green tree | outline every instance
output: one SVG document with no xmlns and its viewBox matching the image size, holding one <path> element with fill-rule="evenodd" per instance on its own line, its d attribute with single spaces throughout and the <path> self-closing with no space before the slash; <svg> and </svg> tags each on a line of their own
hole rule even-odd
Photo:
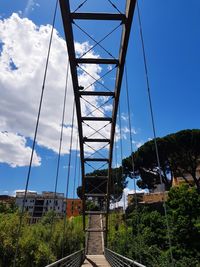
<svg viewBox="0 0 200 267">
<path fill-rule="evenodd" d="M 188 258 L 198 258 L 200 261 L 200 241 L 199 243 L 200 237 L 200 196 L 195 188 L 190 188 L 189 185 L 181 185 L 183 186 L 172 188 L 169 192 L 169 197 L 167 202 L 168 210 L 170 217 L 170 225 L 172 241 L 173 247 L 174 247 L 173 252 L 174 255 L 177 260 L 181 260 L 183 257 Z"/>
<path fill-rule="evenodd" d="M 13 203 L 12 203 L 8 205 L 9 204 L 0 203 L 0 213 L 13 213 L 17 211 L 17 206 Z"/>
<path fill-rule="evenodd" d="M 19 217 L 17 213 L 10 213 L 8 214 L 4 213 L 0 213 L 0 266 L 4 267 L 13 265 L 12 264 L 12 260 L 14 259 L 15 248 L 16 244 L 17 231 L 19 222 Z"/>
<path fill-rule="evenodd" d="M 185 130 L 177 132 L 178 133 L 168 135 L 162 138 L 157 138 L 156 140 L 158 147 L 159 156 L 160 160 L 161 174 L 162 181 L 165 185 L 167 190 L 171 187 L 173 175 L 174 177 L 182 176 L 189 185 L 190 182 L 188 178 L 189 173 L 193 179 L 196 186 L 200 193 L 200 179 L 199 175 L 196 170 L 200 163 L 200 130 L 196 129 L 192 130 Z M 141 179 L 137 184 L 142 188 L 146 188 L 151 189 L 155 187 L 155 185 L 160 183 L 159 173 L 156 155 L 155 146 L 154 140 L 147 142 L 136 151 L 132 156 L 134 160 L 135 166 L 135 173 L 140 175 Z M 131 156 L 123 160 L 123 165 L 130 173 L 133 172 L 132 167 L 131 160 Z"/>
</svg>

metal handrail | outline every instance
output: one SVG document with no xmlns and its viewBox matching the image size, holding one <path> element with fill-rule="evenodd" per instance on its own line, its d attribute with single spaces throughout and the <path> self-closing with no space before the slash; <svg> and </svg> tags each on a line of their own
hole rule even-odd
<svg viewBox="0 0 200 267">
<path fill-rule="evenodd" d="M 44 267 L 80 267 L 82 264 L 85 258 L 85 256 L 84 249 L 83 249 L 81 250 L 80 250 L 70 255 L 68 255 L 68 256 L 57 261 L 46 266 Z"/>
<path fill-rule="evenodd" d="M 111 250 L 107 248 L 104 249 L 105 256 L 107 260 L 112 267 L 132 267 L 136 266 L 141 267 L 146 267 L 146 266 L 139 263 L 130 259 L 119 254 L 114 252 Z"/>
</svg>

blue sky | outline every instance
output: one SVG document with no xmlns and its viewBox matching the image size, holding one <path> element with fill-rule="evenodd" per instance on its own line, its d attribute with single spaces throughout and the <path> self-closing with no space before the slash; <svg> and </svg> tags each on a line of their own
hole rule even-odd
<svg viewBox="0 0 200 267">
<path fill-rule="evenodd" d="M 11 194 L 16 190 L 24 188 L 26 179 L 28 158 L 34 124 L 29 125 L 28 121 L 33 122 L 35 117 L 30 117 L 32 112 L 36 110 L 37 102 L 32 94 L 38 89 L 33 87 L 34 82 L 40 91 L 41 85 L 41 79 L 36 81 L 36 76 L 42 78 L 44 61 L 37 65 L 38 71 L 33 80 L 30 73 L 35 73 L 36 63 L 42 57 L 35 54 L 40 49 L 29 52 L 31 42 L 38 42 L 38 46 L 44 46 L 43 51 L 44 55 L 48 37 L 44 38 L 45 33 L 31 28 L 30 22 L 38 26 L 51 24 L 55 1 L 39 0 L 20 1 L 0 0 L 0 63 L 1 70 L 0 83 L 1 99 L 0 128 L 1 135 L 0 144 L 0 194 Z M 200 92 L 199 87 L 200 53 L 199 49 L 200 45 L 199 22 L 200 4 L 199 0 L 192 0 L 189 5 L 186 0 L 170 0 L 166 1 L 154 0 L 139 0 L 140 6 L 152 97 L 157 136 L 161 136 L 187 128 L 199 128 L 199 106 Z M 134 149 L 152 137 L 152 131 L 146 87 L 137 13 L 135 13 L 126 61 L 128 74 L 128 81 L 131 99 L 131 120 L 135 132 L 133 135 Z M 48 190 L 53 191 L 55 179 L 58 141 L 56 141 L 57 134 L 55 130 L 55 137 L 50 135 L 45 139 L 40 134 L 36 150 L 35 166 L 32 170 L 29 189 L 39 191 Z M 59 51 L 62 51 L 62 58 L 65 57 L 63 28 L 59 10 L 57 15 L 55 27 L 58 33 L 52 45 L 52 69 L 56 66 L 57 71 L 64 69 L 65 61 L 58 65 L 59 61 Z M 66 153 L 62 155 L 58 188 L 58 192 L 65 192 L 67 174 L 69 137 L 66 132 Z M 115 12 L 107 1 L 95 1 L 89 0 L 80 11 L 101 11 L 103 7 L 106 11 Z M 31 71 L 22 73 L 9 71 L 5 67 L 11 57 L 18 66 L 24 66 Z M 70 183 L 70 196 L 73 196 L 73 188 L 76 134 L 75 133 L 73 150 Z M 127 118 L 127 105 L 125 101 L 125 88 L 123 83 L 121 98 L 121 106 L 122 114 Z M 49 109 L 44 109 L 41 131 L 45 132 L 45 127 L 48 118 L 54 122 L 55 116 L 48 117 Z M 124 130 L 125 136 L 123 140 L 123 154 L 127 157 L 130 153 L 130 146 L 127 135 Z M 57 81 L 49 76 L 49 88 L 62 85 L 58 84 L 64 77 L 64 73 Z M 76 29 L 76 41 L 81 43 L 88 40 Z M 72 93 L 68 98 L 68 117 L 66 121 L 70 121 Z M 19 106 L 25 101 L 31 104 L 31 98 L 35 103 L 32 111 L 27 103 L 19 110 Z M 82 25 L 90 31 L 98 27 L 97 23 L 90 26 L 86 22 Z M 121 11 L 124 7 L 124 1 L 114 1 Z M 53 103 L 53 90 L 48 96 L 48 103 Z M 72 11 L 76 8 L 81 1 L 73 1 Z M 102 31 L 96 31 L 96 40 L 101 37 Z M 112 42 L 108 41 L 104 43 L 112 50 Z M 122 123 L 124 129 L 128 126 L 126 118 Z M 19 17 L 10 19 L 13 13 L 17 13 Z M 12 37 L 17 45 L 12 49 Z M 8 29 L 13 30 L 14 36 L 9 35 Z M 118 43 L 117 36 L 113 35 L 114 42 Z M 10 146 L 6 148 L 5 135 Z M 19 83 L 19 87 L 13 82 L 16 78 Z M 22 149 L 23 157 L 16 150 Z M 8 107 L 14 113 L 8 111 L 3 107 Z M 10 48 L 5 51 L 4 43 Z M 28 35 L 24 27 L 28 27 Z M 128 187 L 132 189 L 132 182 Z M 93 71 L 98 75 L 98 70 Z M 29 67 L 28 63 L 34 63 Z M 24 99 L 20 96 L 24 93 Z M 25 24 L 24 18 L 28 19 Z M 11 162 L 17 163 L 12 166 Z"/>
</svg>

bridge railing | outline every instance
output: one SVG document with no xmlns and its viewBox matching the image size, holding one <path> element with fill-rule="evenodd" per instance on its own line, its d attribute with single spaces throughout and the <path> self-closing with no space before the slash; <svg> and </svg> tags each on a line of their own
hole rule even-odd
<svg viewBox="0 0 200 267">
<path fill-rule="evenodd" d="M 85 258 L 85 256 L 84 249 L 79 251 L 78 251 L 68 256 L 57 261 L 46 266 L 44 267 L 80 267 L 82 264 Z"/>
<path fill-rule="evenodd" d="M 104 249 L 105 256 L 107 260 L 112 267 L 136 267 L 134 266 L 143 267 L 147 267 L 137 262 L 123 256 L 119 254 L 114 252 L 111 250 L 107 248 Z"/>
</svg>

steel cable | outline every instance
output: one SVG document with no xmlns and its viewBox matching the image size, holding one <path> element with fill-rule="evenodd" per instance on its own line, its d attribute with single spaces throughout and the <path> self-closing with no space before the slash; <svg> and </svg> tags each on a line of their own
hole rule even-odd
<svg viewBox="0 0 200 267">
<path fill-rule="evenodd" d="M 23 201 L 22 208 L 20 215 L 19 224 L 17 231 L 16 244 L 15 257 L 14 255 L 13 267 L 15 267 L 18 254 L 19 245 L 19 241 L 21 233 L 22 224 L 24 213 L 25 207 L 25 203 L 27 196 L 28 189 L 30 178 L 32 166 L 33 159 L 35 148 L 38 130 L 40 118 L 41 111 L 43 100 L 44 93 L 46 81 L 47 72 L 49 63 L 49 60 L 52 42 L 53 34 L 56 18 L 58 4 L 58 0 L 56 0 L 55 8 L 54 10 L 52 26 L 49 43 L 46 61 L 43 79 L 42 87 L 39 104 L 37 117 L 34 135 L 32 147 L 31 151 L 31 155 L 29 165 L 26 181 L 26 183 Z"/>
<path fill-rule="evenodd" d="M 144 42 L 142 25 L 140 13 L 140 10 L 138 0 L 137 3 L 137 9 L 139 25 L 140 34 L 142 49 L 144 65 L 145 70 L 145 74 L 147 90 L 149 104 L 151 120 L 152 127 L 154 139 L 154 142 L 156 154 L 157 163 L 159 172 L 160 184 L 162 185 L 163 189 L 163 204 L 166 222 L 167 228 L 168 241 L 169 243 L 170 253 L 171 263 L 173 267 L 174 265 L 174 261 L 172 251 L 172 247 L 170 233 L 169 224 L 168 220 L 166 204 L 165 197 L 165 193 L 164 184 L 162 178 L 160 161 L 158 147 L 157 142 L 157 138 L 155 124 L 153 108 L 151 95 L 149 78 L 148 71 L 147 60 L 146 56 L 146 52 Z"/>
<path fill-rule="evenodd" d="M 56 170 L 55 183 L 54 191 L 53 206 L 53 212 L 51 221 L 50 238 L 51 239 L 53 232 L 54 228 L 54 224 L 56 213 L 55 208 L 55 204 L 57 196 L 57 188 L 59 176 L 60 166 L 60 161 L 62 149 L 63 133 L 65 117 L 66 105 L 66 99 L 68 88 L 69 67 L 69 62 L 68 60 L 67 69 L 66 80 L 64 93 L 64 97 L 62 114 L 61 127 L 59 144 L 59 148 L 57 162 Z M 50 246 L 50 241 L 49 244 Z M 48 263 L 49 265 L 49 262 Z"/>
<path fill-rule="evenodd" d="M 71 129 L 70 142 L 69 152 L 68 167 L 67 177 L 66 192 L 65 196 L 66 198 L 66 212 L 67 210 L 67 201 L 69 190 L 69 183 L 71 167 L 71 163 L 72 149 L 73 138 L 74 126 L 75 110 L 75 100 L 73 103 L 73 108 L 71 124 L 72 125 Z M 65 217 L 64 217 L 63 234 L 62 251 L 62 259 L 64 256 L 64 241 L 66 229 L 67 214 L 67 212 Z"/>
<path fill-rule="evenodd" d="M 135 168 L 133 154 L 133 142 L 132 133 L 133 131 L 131 121 L 131 114 L 130 101 L 129 92 L 128 79 L 127 68 L 125 63 L 125 81 L 126 95 L 127 103 L 128 115 L 129 133 L 129 137 L 131 152 L 131 162 L 133 175 L 134 187 L 134 194 L 135 204 L 136 216 L 137 230 L 137 234 L 139 238 L 139 243 L 140 247 L 139 250 L 139 254 L 140 262 L 142 261 L 141 254 L 140 255 L 141 244 L 139 226 L 139 221 L 138 206 L 138 202 L 136 188 L 136 187 Z"/>
<path fill-rule="evenodd" d="M 75 169 L 74 173 L 74 177 L 73 192 L 73 196 L 72 211 L 72 216 L 73 214 L 74 208 L 74 204 L 75 190 L 76 183 L 77 173 L 77 163 L 78 149 L 78 134 L 77 132 L 76 145 L 75 160 L 75 164 L 74 171 Z"/>
</svg>

